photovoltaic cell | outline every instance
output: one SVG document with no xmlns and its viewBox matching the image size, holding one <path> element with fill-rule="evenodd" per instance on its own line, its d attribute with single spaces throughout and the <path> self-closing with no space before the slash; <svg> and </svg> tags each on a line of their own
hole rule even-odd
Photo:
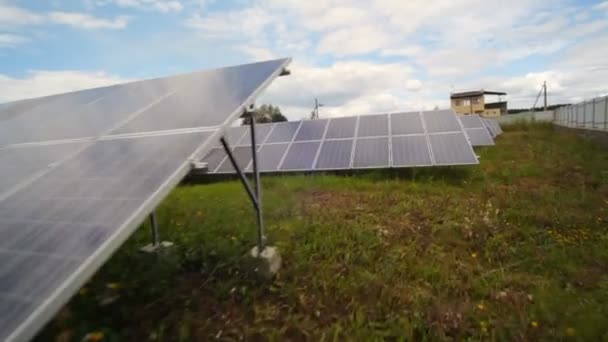
<svg viewBox="0 0 608 342">
<path fill-rule="evenodd" d="M 266 143 L 291 142 L 294 137 L 294 135 L 297 131 L 301 122 L 284 122 L 282 123 L 277 123 L 267 139 Z"/>
<path fill-rule="evenodd" d="M 326 139 L 345 138 L 354 138 L 356 125 L 357 117 L 343 117 L 339 118 L 332 118 L 327 129 Z"/>
<path fill-rule="evenodd" d="M 432 162 L 426 138 L 424 135 L 412 135 L 410 136 L 405 136 L 393 137 L 392 142 L 393 166 L 397 167 L 432 166 Z"/>
<path fill-rule="evenodd" d="M 435 160 L 435 165 L 452 165 L 477 164 L 478 162 L 472 149 L 465 136 L 464 133 L 448 133 L 444 134 L 433 134 L 429 135 L 433 156 Z"/>
<path fill-rule="evenodd" d="M 317 161 L 315 169 L 344 169 L 350 167 L 351 153 L 353 146 L 353 142 L 352 138 L 347 140 L 327 140 L 323 142 Z"/>
<path fill-rule="evenodd" d="M 439 110 L 435 111 L 430 111 L 421 113 L 425 122 L 426 128 L 428 133 L 453 132 L 462 131 L 461 127 L 456 116 L 455 116 L 453 111 L 449 110 Z"/>
<path fill-rule="evenodd" d="M 407 113 L 397 113 L 391 115 L 391 131 L 392 135 L 419 134 L 423 134 L 424 132 L 419 112 L 409 112 Z"/>
<path fill-rule="evenodd" d="M 369 138 L 367 139 L 357 139 L 353 164 L 354 168 L 389 167 L 389 159 L 388 138 Z"/>
<path fill-rule="evenodd" d="M 325 132 L 325 130 L 328 120 L 307 120 L 302 122 L 301 126 L 296 136 L 295 141 L 303 141 L 318 140 L 322 139 Z"/>
<path fill-rule="evenodd" d="M 311 170 L 320 144 L 320 142 L 303 142 L 301 143 L 293 143 L 290 147 L 285 158 L 281 167 L 281 170 Z"/>
<path fill-rule="evenodd" d="M 358 137 L 386 136 L 388 135 L 388 114 L 382 114 L 380 115 L 370 115 L 360 116 L 359 120 Z"/>
</svg>

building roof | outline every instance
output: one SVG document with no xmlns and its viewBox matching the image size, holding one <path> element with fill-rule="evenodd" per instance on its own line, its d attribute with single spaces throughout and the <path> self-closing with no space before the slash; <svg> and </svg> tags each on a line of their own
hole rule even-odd
<svg viewBox="0 0 608 342">
<path fill-rule="evenodd" d="M 471 91 L 455 93 L 451 93 L 450 97 L 451 99 L 458 98 L 463 98 L 479 96 L 486 95 L 506 95 L 506 92 L 488 91 L 482 89 L 482 90 Z"/>
</svg>

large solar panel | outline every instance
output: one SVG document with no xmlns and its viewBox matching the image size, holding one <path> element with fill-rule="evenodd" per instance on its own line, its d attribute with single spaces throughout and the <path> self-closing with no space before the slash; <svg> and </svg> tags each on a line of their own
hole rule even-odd
<svg viewBox="0 0 608 342">
<path fill-rule="evenodd" d="M 494 140 L 492 136 L 485 125 L 481 117 L 475 114 L 458 117 L 461 122 L 467 136 L 472 146 L 494 146 Z"/>
<path fill-rule="evenodd" d="M 271 124 L 260 124 L 256 126 L 259 131 L 269 131 L 268 138 L 259 142 L 260 163 L 262 172 L 301 171 L 415 167 L 449 165 L 463 165 L 478 164 L 477 159 L 461 123 L 454 112 L 450 110 L 439 111 L 394 113 L 324 119 Z M 209 173 L 229 173 L 234 171 L 228 166 L 218 167 L 218 159 L 223 158 L 225 164 L 229 162 L 221 150 L 215 150 L 202 160 L 208 164 Z M 233 148 L 237 161 L 241 158 L 236 149 L 239 146 Z M 247 156 L 247 162 L 251 157 L 250 152 L 243 151 Z M 251 163 L 245 171 L 251 171 Z M 240 127 L 229 130 L 243 129 Z"/>
<path fill-rule="evenodd" d="M 277 60 L 76 92 L 5 104 L 0 114 L 0 216 L 0 340 L 26 340 L 32 337 L 120 245 L 165 196 L 191 170 L 191 161 L 206 155 L 218 169 L 225 159 L 217 149 L 212 149 L 225 129 L 285 67 L 291 60 Z M 247 129 L 239 127 L 227 131 L 228 139 L 237 144 Z"/>
</svg>

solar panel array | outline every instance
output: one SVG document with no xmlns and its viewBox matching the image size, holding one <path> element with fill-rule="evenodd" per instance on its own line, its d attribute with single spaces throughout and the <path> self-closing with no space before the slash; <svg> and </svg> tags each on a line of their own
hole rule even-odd
<svg viewBox="0 0 608 342">
<path fill-rule="evenodd" d="M 256 125 L 260 171 L 267 172 L 312 171 L 358 169 L 389 168 L 478 164 L 478 160 L 464 132 L 461 124 L 454 112 L 449 110 L 395 113 L 347 117 Z M 226 137 L 239 166 L 251 172 L 251 150 L 248 126 L 230 128 Z M 207 163 L 208 173 L 233 173 L 234 169 L 222 148 L 217 145 L 203 161 Z"/>
<path fill-rule="evenodd" d="M 466 134 L 472 146 L 491 146 L 495 145 L 494 140 L 486 126 L 480 116 L 475 114 L 471 115 L 459 116 L 459 120 L 460 120 L 462 124 Z"/>
<path fill-rule="evenodd" d="M 191 169 L 190 162 L 208 153 L 225 129 L 283 69 L 291 60 L 284 59 L 138 82 L 4 104 L 0 109 L 0 259 L 0 340 L 27 340 L 34 335 L 132 232 L 165 196 Z"/>
</svg>

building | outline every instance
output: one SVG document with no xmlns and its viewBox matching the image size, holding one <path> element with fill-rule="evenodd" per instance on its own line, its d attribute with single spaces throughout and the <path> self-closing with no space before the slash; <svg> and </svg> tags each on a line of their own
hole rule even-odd
<svg viewBox="0 0 608 342">
<path fill-rule="evenodd" d="M 454 93 L 450 93 L 451 104 L 451 108 L 457 113 L 461 115 L 478 114 L 485 117 L 494 117 L 508 114 L 507 113 L 507 101 L 501 101 L 501 97 L 507 94 L 503 92 L 487 91 L 483 90 Z M 498 102 L 486 102 L 485 95 L 498 95 Z"/>
</svg>

